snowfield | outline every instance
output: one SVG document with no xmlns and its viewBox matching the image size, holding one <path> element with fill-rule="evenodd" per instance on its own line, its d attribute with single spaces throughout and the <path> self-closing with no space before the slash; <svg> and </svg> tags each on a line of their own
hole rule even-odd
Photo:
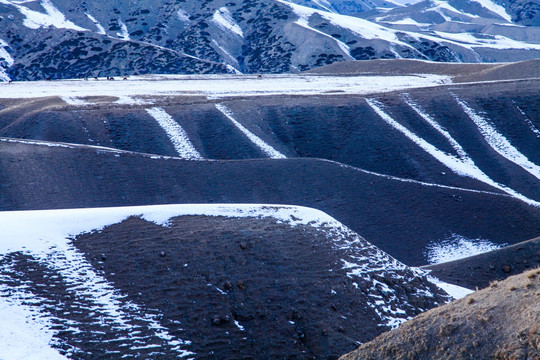
<svg viewBox="0 0 540 360">
<path fill-rule="evenodd" d="M 127 81 L 87 80 L 66 80 L 4 83 L 0 85 L 0 98 L 35 98 L 51 96 L 58 96 L 71 99 L 72 104 L 77 97 L 106 96 L 121 98 L 129 98 L 161 96 L 205 96 L 209 98 L 221 98 L 251 96 L 294 95 L 355 94 L 365 95 L 407 89 L 426 87 L 432 87 L 451 83 L 451 78 L 447 76 L 435 75 L 387 76 L 338 76 L 294 75 L 264 75 L 260 78 L 253 75 L 148 75 L 131 77 Z"/>
</svg>

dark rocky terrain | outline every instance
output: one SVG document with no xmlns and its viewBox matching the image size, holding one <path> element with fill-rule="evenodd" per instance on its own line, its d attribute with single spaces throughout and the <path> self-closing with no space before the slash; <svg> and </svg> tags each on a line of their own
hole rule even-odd
<svg viewBox="0 0 540 360">
<path fill-rule="evenodd" d="M 520 274 L 526 271 L 540 266 L 540 238 L 536 238 L 482 254 L 454 261 L 422 267 L 427 270 L 431 270 L 432 275 L 446 282 L 472 289 L 488 287 L 491 282 L 504 280 L 510 276 Z"/>
<path fill-rule="evenodd" d="M 405 58 L 449 62 L 503 62 L 538 58 L 540 50 L 540 35 L 537 3 L 528 1 L 507 1 L 495 3 L 486 0 L 486 7 L 477 2 L 460 0 L 440 1 L 425 1 L 405 7 L 381 0 L 351 1 L 306 1 L 253 0 L 238 2 L 226 2 L 221 0 L 193 1 L 138 0 L 127 3 L 119 1 L 57 0 L 26 1 L 2 0 L 0 4 L 0 80 L 31 80 L 160 73 L 190 74 L 195 73 L 273 73 L 296 72 L 346 60 L 393 59 Z"/>
<path fill-rule="evenodd" d="M 466 297 L 422 314 L 393 331 L 385 333 L 371 342 L 364 344 L 358 349 L 340 358 L 341 360 L 412 359 L 439 359 L 443 358 L 462 359 L 535 359 L 540 357 L 540 314 L 539 310 L 540 270 L 536 269 L 509 278 L 501 282 L 494 282 L 490 287 L 476 292 Z"/>
</svg>

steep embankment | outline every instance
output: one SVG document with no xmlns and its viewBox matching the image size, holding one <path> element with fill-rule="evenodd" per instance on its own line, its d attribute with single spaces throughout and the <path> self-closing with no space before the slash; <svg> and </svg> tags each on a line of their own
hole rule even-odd
<svg viewBox="0 0 540 360">
<path fill-rule="evenodd" d="M 540 266 L 540 238 L 522 242 L 496 250 L 470 257 L 458 260 L 424 267 L 425 269 L 430 270 L 432 275 L 446 282 L 472 289 L 488 287 L 491 282 L 498 280 L 503 280 L 510 276 L 519 274 L 529 269 Z"/>
<path fill-rule="evenodd" d="M 540 293 L 540 270 L 536 269 L 520 275 L 513 276 L 502 282 L 494 282 L 489 288 L 478 291 L 462 299 L 429 311 L 406 323 L 395 330 L 384 334 L 371 342 L 363 345 L 355 351 L 340 358 L 342 360 L 410 359 L 415 358 L 430 360 L 443 358 L 462 359 L 535 359 L 540 357 L 540 306 L 538 300 Z"/>
</svg>

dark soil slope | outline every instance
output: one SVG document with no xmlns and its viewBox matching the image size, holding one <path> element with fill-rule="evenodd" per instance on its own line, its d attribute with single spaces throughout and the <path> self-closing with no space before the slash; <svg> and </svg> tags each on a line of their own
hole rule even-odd
<svg viewBox="0 0 540 360">
<path fill-rule="evenodd" d="M 536 238 L 528 241 L 523 242 L 486 253 L 450 262 L 427 266 L 424 268 L 431 270 L 433 275 L 446 282 L 473 289 L 476 288 L 485 288 L 492 282 L 496 280 L 502 280 L 513 275 L 519 274 L 529 269 L 540 266 L 540 238 Z"/>
<path fill-rule="evenodd" d="M 488 81 L 519 79 L 529 78 L 528 79 L 540 77 L 540 60 L 530 60 L 521 62 L 496 64 L 491 63 L 477 64 L 449 63 L 440 63 L 403 59 L 398 60 L 392 59 L 390 60 L 372 60 L 339 62 L 307 71 L 306 73 L 321 74 L 351 75 L 360 74 L 386 75 L 425 74 L 436 74 L 452 76 L 455 82 Z"/>
<path fill-rule="evenodd" d="M 0 99 L 0 136 L 18 138 L 104 146 L 124 150 L 170 156 L 177 155 L 170 138 L 146 110 L 152 107 L 161 107 L 183 128 L 194 147 L 206 159 L 223 160 L 264 158 L 268 157 L 216 107 L 217 103 L 227 107 L 240 124 L 287 157 L 321 158 L 385 174 L 428 182 L 468 188 L 494 190 L 490 185 L 482 184 L 451 169 L 431 153 L 383 119 L 365 99 L 377 101 L 383 111 L 397 123 L 441 153 L 450 155 L 459 163 L 465 155 L 489 178 L 533 200 L 540 201 L 540 182 L 537 176 L 498 153 L 486 140 L 486 131 L 482 132 L 461 105 L 467 106 L 531 162 L 540 165 L 540 80 L 443 86 L 437 88 L 419 89 L 367 96 L 339 95 L 299 96 L 271 96 L 220 100 L 197 97 L 164 97 L 149 100 L 147 105 L 115 104 L 116 98 L 93 97 L 85 99 L 90 105 L 70 105 L 56 97 L 32 99 Z M 441 128 L 437 129 L 411 106 L 433 119 Z M 447 63 L 438 66 L 452 68 Z"/>
<path fill-rule="evenodd" d="M 540 209 L 504 195 L 464 190 L 401 180 L 371 173 L 324 160 L 306 159 L 220 161 L 190 161 L 132 153 L 109 151 L 104 149 L 56 144 L 29 144 L 3 140 L 0 144 L 0 210 L 43 209 L 185 203 L 244 203 L 301 205 L 320 209 L 342 222 L 383 250 L 409 265 L 422 265 L 427 264 L 421 252 L 428 242 L 445 238 L 454 233 L 470 238 L 484 238 L 499 244 L 522 241 L 540 235 Z"/>
<path fill-rule="evenodd" d="M 393 310 L 405 311 L 400 317 L 414 315 L 447 301 L 446 294 L 409 269 L 396 263 L 363 240 L 354 242 L 354 237 L 343 235 L 330 228 L 302 225 L 293 226 L 268 218 L 247 218 L 195 216 L 181 216 L 172 219 L 166 228 L 134 217 L 96 232 L 78 236 L 73 242 L 96 269 L 102 269 L 101 273 L 130 301 L 160 313 L 160 322 L 172 335 L 192 342 L 185 349 L 195 353 L 195 359 L 336 359 L 344 350 L 356 348 L 358 342 L 364 342 L 389 329 L 380 314 L 390 315 Z M 355 274 L 344 262 L 356 264 L 366 270 Z M 375 305 L 374 298 L 383 299 L 384 306 Z"/>
<path fill-rule="evenodd" d="M 473 293 L 465 298 L 426 312 L 395 330 L 384 334 L 373 341 L 363 345 L 355 351 L 340 358 L 341 360 L 414 359 L 434 360 L 439 359 L 540 359 L 540 305 L 539 301 L 540 291 L 540 270 L 536 269 L 510 278 L 502 282 L 492 284 L 489 288 Z"/>
</svg>

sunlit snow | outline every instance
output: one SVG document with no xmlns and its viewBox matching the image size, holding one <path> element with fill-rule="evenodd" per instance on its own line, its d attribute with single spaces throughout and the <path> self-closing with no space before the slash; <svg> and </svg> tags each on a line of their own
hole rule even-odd
<svg viewBox="0 0 540 360">
<path fill-rule="evenodd" d="M 468 257 L 491 251 L 498 249 L 504 246 L 496 244 L 488 240 L 479 238 L 475 239 L 471 239 L 457 234 L 453 234 L 449 237 L 439 241 L 432 241 L 425 247 L 424 254 L 427 260 L 431 264 L 437 264 L 457 260 Z"/>
</svg>

